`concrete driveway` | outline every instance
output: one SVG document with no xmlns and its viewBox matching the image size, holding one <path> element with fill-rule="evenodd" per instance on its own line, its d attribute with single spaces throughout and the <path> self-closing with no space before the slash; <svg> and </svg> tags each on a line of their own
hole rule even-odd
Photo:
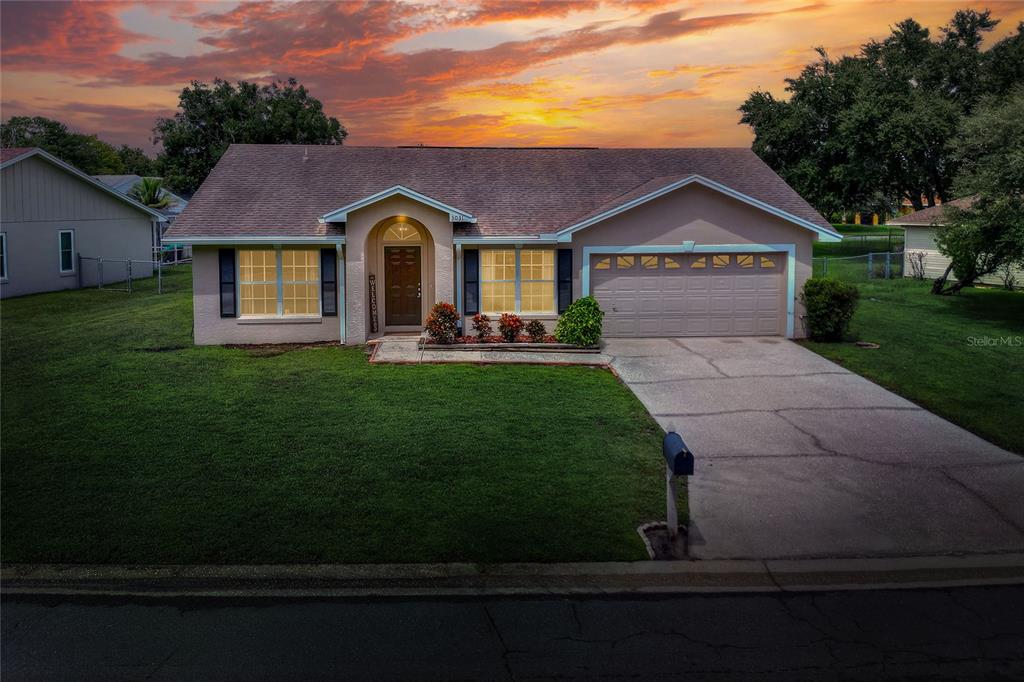
<svg viewBox="0 0 1024 682">
<path fill-rule="evenodd" d="M 691 555 L 700 558 L 775 558 L 885 556 L 1024 551 L 1024 458 L 999 448 L 790 341 L 776 338 L 688 338 L 684 339 L 609 339 L 604 351 L 613 357 L 612 365 L 664 429 L 676 429 L 695 453 L 697 470 L 689 485 Z"/>
</svg>

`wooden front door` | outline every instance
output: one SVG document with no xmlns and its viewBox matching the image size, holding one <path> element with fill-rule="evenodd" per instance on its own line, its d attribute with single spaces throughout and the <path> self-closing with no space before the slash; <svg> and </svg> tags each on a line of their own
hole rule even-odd
<svg viewBox="0 0 1024 682">
<path fill-rule="evenodd" d="M 385 325 L 390 326 L 418 326 L 422 324 L 421 309 L 421 265 L 420 256 L 421 250 L 419 246 L 389 246 L 384 248 L 386 265 L 385 280 L 386 295 L 385 300 Z"/>
</svg>

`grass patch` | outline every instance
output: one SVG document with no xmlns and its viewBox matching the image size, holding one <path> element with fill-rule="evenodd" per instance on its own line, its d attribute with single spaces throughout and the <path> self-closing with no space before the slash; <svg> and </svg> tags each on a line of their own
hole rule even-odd
<svg viewBox="0 0 1024 682">
<path fill-rule="evenodd" d="M 851 324 L 851 339 L 875 342 L 882 346 L 876 350 L 858 348 L 849 343 L 834 344 L 806 342 L 807 347 L 987 439 L 1013 451 L 1024 454 L 1024 422 L 1021 418 L 1021 397 L 1024 393 L 1024 348 L 1019 345 L 1024 335 L 1024 293 L 980 288 L 964 290 L 960 295 L 949 297 L 932 296 L 929 292 L 930 283 L 906 279 L 858 284 L 862 299 Z M 1016 338 L 1017 346 L 997 341 Z M 996 345 L 988 345 L 984 339 L 996 339 Z"/>
<path fill-rule="evenodd" d="M 261 354 L 245 349 L 192 346 L 189 273 L 169 275 L 178 292 L 157 297 L 150 281 L 138 281 L 135 295 L 86 289 L 3 301 L 2 366 L 2 553 L 4 562 L 179 563 L 517 561 L 622 560 L 646 558 L 635 526 L 664 514 L 660 430 L 633 395 L 606 371 L 580 367 L 436 365 L 370 366 L 362 349 L 324 346 Z"/>
</svg>

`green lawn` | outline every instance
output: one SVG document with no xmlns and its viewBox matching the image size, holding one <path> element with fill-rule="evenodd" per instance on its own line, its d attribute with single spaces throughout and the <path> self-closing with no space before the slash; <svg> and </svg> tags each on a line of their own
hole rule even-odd
<svg viewBox="0 0 1024 682">
<path fill-rule="evenodd" d="M 1021 417 L 1024 388 L 1024 293 L 989 289 L 966 289 L 958 296 L 940 297 L 929 294 L 930 282 L 902 279 L 858 284 L 862 299 L 851 326 L 851 339 L 879 342 L 880 349 L 857 348 L 851 343 L 831 344 L 807 342 L 809 348 L 1003 447 L 1024 454 L 1024 421 Z M 999 343 L 999 339 L 1010 339 L 1010 344 Z M 996 340 L 996 345 L 988 345 L 986 339 Z"/>
<path fill-rule="evenodd" d="M 136 294 L 89 290 L 40 295 L 2 302 L 2 559 L 6 562 L 366 562 L 623 560 L 646 558 L 636 526 L 664 515 L 660 431 L 636 398 L 607 371 L 589 368 L 467 365 L 370 366 L 362 349 L 327 346 L 273 353 L 191 345 L 191 301 L 186 272 L 170 277 L 178 292 L 157 297 L 150 282 L 136 282 Z"/>
</svg>

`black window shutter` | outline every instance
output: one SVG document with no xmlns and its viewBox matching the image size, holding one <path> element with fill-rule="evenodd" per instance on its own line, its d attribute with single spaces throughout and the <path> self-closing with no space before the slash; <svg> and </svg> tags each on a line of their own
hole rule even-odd
<svg viewBox="0 0 1024 682">
<path fill-rule="evenodd" d="M 557 270 L 558 304 L 558 313 L 561 314 L 566 310 L 572 301 L 572 281 L 573 277 L 572 268 L 572 248 L 558 249 Z"/>
<path fill-rule="evenodd" d="M 325 248 L 321 250 L 321 288 L 322 316 L 337 316 L 337 250 Z"/>
<path fill-rule="evenodd" d="M 219 249 L 220 311 L 220 317 L 229 318 L 237 316 L 235 278 L 235 250 L 230 248 Z"/>
<path fill-rule="evenodd" d="M 463 255 L 464 269 L 464 313 L 467 315 L 476 315 L 479 311 L 479 250 L 466 250 Z"/>
</svg>

